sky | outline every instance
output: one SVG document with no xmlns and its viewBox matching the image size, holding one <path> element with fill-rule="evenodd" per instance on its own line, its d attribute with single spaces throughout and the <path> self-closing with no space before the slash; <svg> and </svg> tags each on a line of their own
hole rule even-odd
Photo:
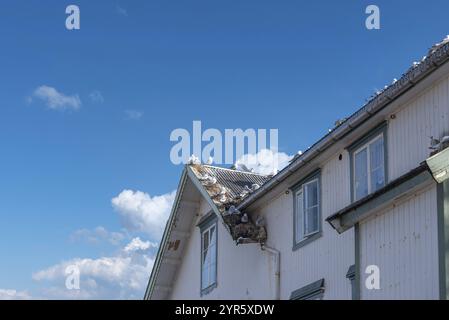
<svg viewBox="0 0 449 320">
<path fill-rule="evenodd" d="M 279 129 L 279 152 L 287 158 L 307 148 L 331 129 L 336 120 L 347 117 L 363 105 L 375 92 L 399 77 L 433 45 L 449 34 L 449 1 L 355 1 L 192 0 L 74 1 L 0 0 L 0 299 L 142 299 L 183 166 L 170 162 L 170 133 L 178 127 L 191 131 L 193 120 L 201 121 L 203 128 L 215 128 L 223 132 L 228 128 Z M 365 8 L 372 3 L 380 8 L 380 30 L 367 30 Z M 67 5 L 76 4 L 80 10 L 80 30 L 68 30 L 65 25 Z M 66 266 L 77 265 L 80 271 L 80 291 L 66 288 Z"/>
</svg>

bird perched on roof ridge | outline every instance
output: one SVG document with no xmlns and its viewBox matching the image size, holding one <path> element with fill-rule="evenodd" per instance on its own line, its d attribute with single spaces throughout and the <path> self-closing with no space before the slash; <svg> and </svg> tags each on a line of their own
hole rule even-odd
<svg viewBox="0 0 449 320">
<path fill-rule="evenodd" d="M 241 163 L 237 163 L 236 166 L 237 169 L 241 171 L 246 172 L 252 173 L 253 171 L 253 169 L 248 168 L 245 164 Z"/>
<path fill-rule="evenodd" d="M 188 164 L 191 165 L 200 165 L 201 163 L 200 159 L 193 154 L 189 157 L 188 162 Z"/>
<path fill-rule="evenodd" d="M 449 35 L 447 35 L 443 40 L 438 43 L 434 44 L 429 50 L 428 56 L 429 55 L 433 53 L 439 48 L 447 43 L 449 43 Z"/>
</svg>

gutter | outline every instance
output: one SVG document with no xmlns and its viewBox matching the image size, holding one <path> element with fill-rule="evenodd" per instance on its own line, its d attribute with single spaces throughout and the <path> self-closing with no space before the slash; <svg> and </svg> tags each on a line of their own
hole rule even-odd
<svg viewBox="0 0 449 320">
<path fill-rule="evenodd" d="M 241 202 L 236 208 L 242 209 L 250 205 L 288 178 L 291 174 L 297 171 L 315 158 L 331 146 L 368 120 L 372 116 L 380 111 L 411 89 L 419 82 L 436 70 L 440 66 L 449 60 L 449 43 L 446 43 L 423 60 L 418 66 L 410 68 L 400 79 L 372 99 L 352 115 L 340 125 L 326 135 L 305 152 L 258 189 Z"/>
<path fill-rule="evenodd" d="M 275 266 L 274 270 L 275 280 L 275 295 L 274 300 L 280 300 L 280 251 L 276 249 L 269 247 L 265 245 L 262 245 L 261 248 L 262 251 L 265 251 L 275 257 Z"/>
</svg>

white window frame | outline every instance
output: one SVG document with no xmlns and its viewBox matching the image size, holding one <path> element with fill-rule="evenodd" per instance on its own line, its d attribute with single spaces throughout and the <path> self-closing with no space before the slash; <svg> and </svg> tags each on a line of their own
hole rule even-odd
<svg viewBox="0 0 449 320">
<path fill-rule="evenodd" d="M 295 213 L 295 245 L 299 244 L 314 235 L 321 231 L 321 213 L 321 206 L 320 181 L 318 177 L 316 177 L 302 184 L 300 188 L 295 192 L 295 202 L 296 202 L 294 215 Z M 317 205 L 313 207 L 316 207 L 317 207 L 317 229 L 310 232 L 306 233 L 306 228 L 307 224 L 308 214 L 306 214 L 306 204 L 307 198 L 305 195 L 306 191 L 306 186 L 315 183 L 316 183 L 317 189 Z M 301 199 L 301 201 L 298 200 Z M 297 227 L 300 226 L 300 228 Z"/>
<path fill-rule="evenodd" d="M 372 179 L 371 174 L 372 173 L 371 166 L 371 155 L 370 157 L 371 145 L 373 144 L 378 140 L 382 138 L 383 140 L 382 144 L 383 150 L 383 164 L 384 186 L 386 183 L 386 172 L 385 141 L 385 137 L 383 132 L 380 133 L 358 148 L 352 153 L 352 166 L 353 166 L 352 170 L 353 174 L 352 181 L 353 197 L 355 201 L 359 200 L 377 190 L 372 190 L 371 179 Z M 366 149 L 367 155 L 367 184 L 368 190 L 367 194 L 359 199 L 357 199 L 356 172 L 356 155 Z"/>
<path fill-rule="evenodd" d="M 200 287 L 201 285 L 201 291 L 203 292 L 216 285 L 217 281 L 217 244 L 218 240 L 217 233 L 217 223 L 212 223 L 212 224 L 203 230 L 202 229 L 201 236 L 201 282 Z M 211 242 L 211 229 L 216 229 L 213 236 L 213 240 L 214 252 L 212 253 L 215 257 L 215 264 L 208 264 L 209 270 L 209 278 L 207 283 L 204 282 L 203 273 L 204 264 L 203 262 L 205 258 L 204 255 L 206 251 L 204 248 L 204 242 L 205 234 L 208 233 L 208 237 L 209 241 L 207 251 L 210 251 L 211 247 L 212 247 Z M 213 280 L 210 279 L 211 268 L 214 268 L 215 272 L 215 276 Z"/>
</svg>

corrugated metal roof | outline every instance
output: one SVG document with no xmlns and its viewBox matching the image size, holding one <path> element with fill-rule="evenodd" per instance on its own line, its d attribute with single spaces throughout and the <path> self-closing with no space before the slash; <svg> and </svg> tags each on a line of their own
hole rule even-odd
<svg viewBox="0 0 449 320">
<path fill-rule="evenodd" d="M 255 187 L 252 186 L 260 187 L 272 177 L 252 173 L 206 165 L 193 164 L 190 167 L 209 195 L 221 212 L 231 205 L 236 205 L 242 201 L 247 196 L 251 193 L 247 190 Z"/>
</svg>

